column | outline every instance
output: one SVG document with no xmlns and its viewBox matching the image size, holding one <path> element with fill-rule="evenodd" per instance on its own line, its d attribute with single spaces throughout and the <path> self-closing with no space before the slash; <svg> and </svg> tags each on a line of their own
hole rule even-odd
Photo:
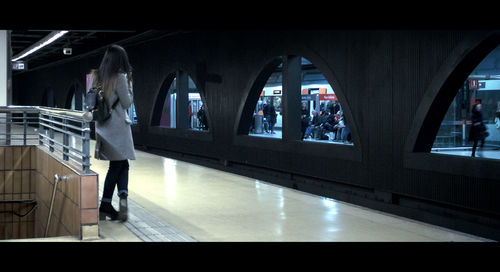
<svg viewBox="0 0 500 272">
<path fill-rule="evenodd" d="M 188 75 L 185 71 L 178 70 L 177 73 L 176 87 L 177 95 L 177 110 L 176 115 L 177 113 L 177 119 L 176 128 L 187 129 L 189 125 L 188 106 L 188 96 L 189 88 Z"/>
<path fill-rule="evenodd" d="M 10 31 L 6 30 L 0 30 L 0 106 L 6 106 L 11 104 L 11 80 L 10 73 L 11 75 L 10 52 Z M 1 122 L 6 122 L 5 129 L 6 145 L 10 145 L 11 121 L 11 112 L 6 114 L 1 114 L 0 119 Z"/>
<path fill-rule="evenodd" d="M 282 101 L 284 114 L 283 115 L 283 140 L 292 141 L 301 140 L 301 87 L 301 56 L 287 56 L 284 61 L 283 76 L 283 88 Z"/>
<path fill-rule="evenodd" d="M 11 69 L 10 64 L 10 47 L 9 30 L 0 30 L 0 106 L 5 106 L 11 104 L 10 91 L 10 73 Z"/>
</svg>

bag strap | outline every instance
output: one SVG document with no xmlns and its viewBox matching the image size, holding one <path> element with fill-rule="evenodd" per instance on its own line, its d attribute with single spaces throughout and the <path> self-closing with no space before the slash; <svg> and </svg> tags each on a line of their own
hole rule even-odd
<svg viewBox="0 0 500 272">
<path fill-rule="evenodd" d="M 112 103 L 111 110 L 113 110 L 114 108 L 117 104 L 119 100 L 119 98 L 117 94 L 117 98 L 113 104 Z M 99 83 L 94 87 L 97 87 L 99 91 L 105 92 L 104 91 L 100 83 Z"/>
<path fill-rule="evenodd" d="M 117 104 L 119 102 L 119 98 L 117 96 L 117 98 L 113 104 L 112 103 L 111 110 L 114 109 L 114 108 Z"/>
</svg>

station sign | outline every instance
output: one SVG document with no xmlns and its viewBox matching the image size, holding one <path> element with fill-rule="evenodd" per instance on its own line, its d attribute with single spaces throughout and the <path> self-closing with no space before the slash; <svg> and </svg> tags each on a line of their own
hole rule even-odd
<svg viewBox="0 0 500 272">
<path fill-rule="evenodd" d="M 201 100 L 201 98 L 200 93 L 188 93 L 188 99 L 191 100 Z"/>
<path fill-rule="evenodd" d="M 26 70 L 27 68 L 27 66 L 25 62 L 23 61 L 13 61 L 12 64 L 12 70 L 17 71 Z"/>
<path fill-rule="evenodd" d="M 319 94 L 319 100 L 321 101 L 325 100 L 329 100 L 338 101 L 338 100 L 335 94 Z"/>
<path fill-rule="evenodd" d="M 301 95 L 301 98 L 302 102 L 313 100 L 315 97 L 315 95 Z"/>
</svg>

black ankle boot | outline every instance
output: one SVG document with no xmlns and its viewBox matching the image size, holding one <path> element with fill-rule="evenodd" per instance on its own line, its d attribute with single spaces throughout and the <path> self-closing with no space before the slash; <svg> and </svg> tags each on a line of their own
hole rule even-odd
<svg viewBox="0 0 500 272">
<path fill-rule="evenodd" d="M 117 220 L 118 218 L 118 213 L 109 202 L 101 202 L 101 204 L 99 208 L 99 220 L 104 220 L 107 218 L 105 217 L 110 217 L 111 220 Z"/>
<path fill-rule="evenodd" d="M 118 215 L 118 218 L 122 221 L 126 221 L 128 217 L 128 210 L 127 195 L 123 194 L 121 195 L 120 196 L 120 202 L 119 200 L 120 207 Z"/>
</svg>

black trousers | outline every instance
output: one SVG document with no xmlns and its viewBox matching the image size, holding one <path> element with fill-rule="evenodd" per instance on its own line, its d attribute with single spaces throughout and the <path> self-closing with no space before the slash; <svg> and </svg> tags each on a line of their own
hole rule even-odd
<svg viewBox="0 0 500 272">
<path fill-rule="evenodd" d="M 472 157 L 475 157 L 475 154 L 478 143 L 480 140 L 481 144 L 480 147 L 482 148 L 484 145 L 484 140 L 485 142 L 484 138 L 479 140 L 477 139 L 475 139 L 473 144 L 472 153 Z"/>
<path fill-rule="evenodd" d="M 111 203 L 114 190 L 116 185 L 118 189 L 118 196 L 123 194 L 128 195 L 128 183 L 129 165 L 128 160 L 123 160 L 121 161 L 110 161 L 109 169 L 108 170 L 105 181 L 104 186 L 103 196 L 101 200 L 103 202 L 107 202 Z"/>
</svg>

